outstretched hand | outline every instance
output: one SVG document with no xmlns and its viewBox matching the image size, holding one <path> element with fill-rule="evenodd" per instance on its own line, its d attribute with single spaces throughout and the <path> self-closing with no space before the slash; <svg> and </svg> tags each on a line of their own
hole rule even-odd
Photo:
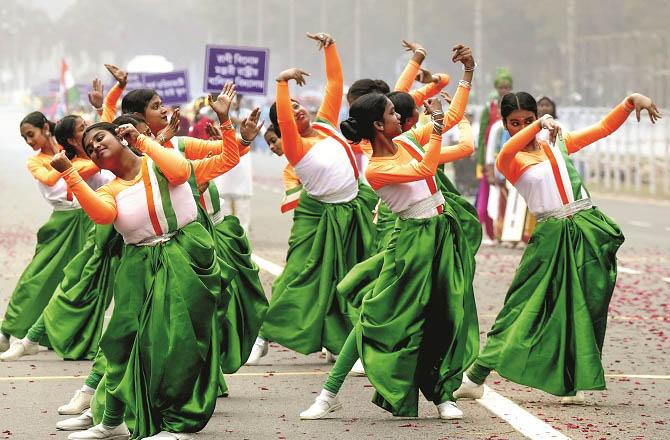
<svg viewBox="0 0 670 440">
<path fill-rule="evenodd" d="M 163 145 L 176 135 L 179 130 L 180 120 L 180 108 L 175 108 L 170 118 L 168 125 L 157 133 L 156 138 L 157 142 Z"/>
<path fill-rule="evenodd" d="M 297 85 L 302 86 L 306 84 L 305 76 L 311 76 L 308 72 L 298 68 L 291 68 L 281 72 L 276 79 L 276 81 L 280 82 L 284 81 L 288 81 L 292 79 L 295 80 Z"/>
<path fill-rule="evenodd" d="M 216 113 L 221 123 L 229 119 L 229 111 L 233 101 L 235 100 L 237 96 L 234 83 L 229 82 L 224 85 L 222 91 L 215 99 L 211 94 L 209 97 L 209 105 Z"/>
<path fill-rule="evenodd" d="M 321 32 L 321 33 L 314 34 L 307 32 L 306 34 L 307 38 L 314 40 L 318 42 L 318 50 L 329 47 L 330 45 L 334 44 L 334 40 L 329 34 Z"/>
<path fill-rule="evenodd" d="M 407 51 L 412 52 L 416 52 L 417 50 L 421 51 L 426 52 L 425 48 L 419 43 L 415 42 L 411 42 L 403 39 L 402 41 L 402 45 L 405 49 Z"/>
<path fill-rule="evenodd" d="M 210 123 L 208 123 L 205 130 L 209 140 L 221 140 L 222 138 L 222 134 L 219 128 L 219 127 L 216 126 Z"/>
<path fill-rule="evenodd" d="M 104 87 L 101 81 L 97 77 L 93 81 L 91 90 L 88 93 L 89 101 L 94 108 L 99 109 L 103 108 L 104 92 Z"/>
<path fill-rule="evenodd" d="M 134 147 L 138 138 L 140 134 L 138 130 L 131 124 L 121 124 L 116 130 L 116 136 L 126 141 L 130 146 Z"/>
<path fill-rule="evenodd" d="M 419 82 L 424 84 L 437 83 L 439 82 L 439 77 L 435 75 L 432 74 L 429 70 L 422 68 L 421 67 L 419 72 L 416 76 L 415 80 Z"/>
<path fill-rule="evenodd" d="M 260 118 L 260 109 L 256 106 L 248 117 L 243 119 L 240 124 L 240 134 L 243 140 L 247 142 L 253 141 L 260 131 L 263 126 L 265 121 L 261 121 L 260 124 L 258 123 Z"/>
<path fill-rule="evenodd" d="M 562 134 L 561 126 L 551 117 L 541 119 L 541 127 L 549 131 L 549 143 L 554 144 L 558 136 Z"/>
<path fill-rule="evenodd" d="M 663 118 L 659 110 L 654 103 L 650 98 L 644 95 L 637 93 L 633 93 L 628 99 L 631 104 L 634 105 L 636 114 L 637 121 L 640 122 L 641 118 L 641 110 L 647 110 L 651 122 L 655 124 L 657 120 Z"/>
<path fill-rule="evenodd" d="M 475 66 L 475 62 L 472 53 L 471 49 L 467 46 L 460 44 L 452 47 L 452 62 L 456 63 L 461 62 L 466 69 L 473 69 Z"/>
<path fill-rule="evenodd" d="M 127 72 L 112 64 L 104 64 L 108 71 L 112 74 L 119 84 L 120 87 L 124 89 L 127 84 L 128 74 Z"/>
</svg>

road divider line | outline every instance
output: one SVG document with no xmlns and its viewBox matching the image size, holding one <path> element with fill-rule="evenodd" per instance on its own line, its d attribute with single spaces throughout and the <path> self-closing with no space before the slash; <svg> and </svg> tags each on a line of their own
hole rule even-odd
<svg viewBox="0 0 670 440">
<path fill-rule="evenodd" d="M 663 281 L 669 283 L 670 283 L 670 277 L 666 277 L 662 278 Z"/>
<path fill-rule="evenodd" d="M 561 433 L 543 421 L 523 409 L 512 401 L 497 393 L 487 386 L 484 386 L 484 396 L 476 401 L 498 417 L 504 420 L 516 430 L 527 438 L 535 440 L 553 439 L 570 440 L 570 438 Z"/>
<path fill-rule="evenodd" d="M 278 194 L 284 194 L 284 192 L 278 188 L 263 184 L 258 183 L 254 183 L 255 186 L 262 190 L 267 191 Z"/>
<path fill-rule="evenodd" d="M 618 272 L 627 274 L 636 275 L 640 274 L 641 272 L 637 270 L 628 268 L 627 267 L 619 266 L 617 270 L 618 270 Z"/>
<path fill-rule="evenodd" d="M 651 224 L 647 222 L 639 221 L 635 220 L 632 220 L 628 221 L 629 226 L 630 225 L 639 227 L 643 228 L 647 228 L 651 227 Z"/>
<path fill-rule="evenodd" d="M 252 261 L 262 269 L 275 276 L 279 276 L 283 271 L 283 267 L 269 261 L 253 253 L 251 256 Z"/>
</svg>

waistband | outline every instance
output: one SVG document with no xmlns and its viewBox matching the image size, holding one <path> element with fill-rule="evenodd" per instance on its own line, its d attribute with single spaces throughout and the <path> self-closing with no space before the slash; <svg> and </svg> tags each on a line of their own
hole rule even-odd
<svg viewBox="0 0 670 440">
<path fill-rule="evenodd" d="M 358 194 L 358 182 L 354 181 L 354 182 L 342 189 L 334 193 L 323 195 L 316 196 L 310 194 L 310 198 L 311 197 L 321 202 L 326 203 L 345 203 L 350 201 L 354 199 Z"/>
<path fill-rule="evenodd" d="M 560 219 L 569 217 L 581 211 L 589 209 L 594 206 L 590 198 L 584 198 L 567 204 L 555 209 L 536 214 L 536 220 L 539 222 L 545 221 L 551 218 Z"/>
<path fill-rule="evenodd" d="M 430 196 L 411 205 L 402 211 L 398 212 L 397 215 L 402 219 L 416 219 L 435 217 L 437 214 L 436 208 L 444 204 L 445 200 L 443 194 L 439 191 Z"/>
<path fill-rule="evenodd" d="M 148 237 L 137 243 L 132 243 L 132 245 L 137 246 L 154 246 L 168 241 L 177 234 L 177 231 L 171 232 L 158 236 Z"/>
<path fill-rule="evenodd" d="M 52 207 L 54 211 L 72 211 L 82 209 L 82 207 L 77 203 L 78 204 L 73 204 L 70 202 L 66 203 L 62 203 L 64 204 L 56 203 L 52 204 Z"/>
<path fill-rule="evenodd" d="M 224 219 L 225 215 L 223 211 L 219 209 L 219 211 L 214 213 L 210 215 L 210 219 L 214 225 L 217 225 L 221 223 Z"/>
</svg>

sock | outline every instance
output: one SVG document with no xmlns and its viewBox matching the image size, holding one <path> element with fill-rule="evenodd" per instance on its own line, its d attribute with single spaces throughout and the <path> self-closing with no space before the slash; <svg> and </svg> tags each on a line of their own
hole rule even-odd
<svg viewBox="0 0 670 440">
<path fill-rule="evenodd" d="M 326 400 L 331 400 L 335 398 L 336 396 L 336 394 L 329 391 L 325 389 L 322 389 L 321 392 L 318 397 L 322 398 Z"/>
<path fill-rule="evenodd" d="M 261 336 L 259 335 L 256 339 L 255 344 L 262 345 L 268 342 L 268 341 Z"/>
<path fill-rule="evenodd" d="M 35 341 L 30 340 L 26 335 L 21 341 L 25 346 L 30 345 L 38 345 L 38 343 L 39 342 Z"/>
<path fill-rule="evenodd" d="M 88 394 L 94 394 L 96 390 L 86 384 L 85 384 L 80 388 L 80 392 L 81 391 Z"/>
</svg>

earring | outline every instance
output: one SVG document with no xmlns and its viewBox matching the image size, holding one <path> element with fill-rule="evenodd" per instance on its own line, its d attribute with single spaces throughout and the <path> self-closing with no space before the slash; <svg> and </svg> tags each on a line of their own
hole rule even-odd
<svg viewBox="0 0 670 440">
<path fill-rule="evenodd" d="M 121 138 L 119 142 L 125 147 L 128 147 L 129 145 L 127 140 L 122 138 Z"/>
</svg>

